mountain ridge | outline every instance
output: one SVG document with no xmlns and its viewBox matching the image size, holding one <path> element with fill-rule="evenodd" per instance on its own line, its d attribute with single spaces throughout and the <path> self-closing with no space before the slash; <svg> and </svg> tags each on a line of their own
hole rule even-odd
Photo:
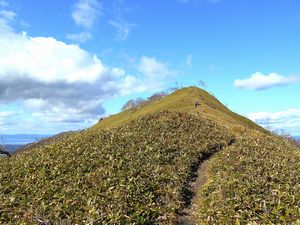
<svg viewBox="0 0 300 225">
<path fill-rule="evenodd" d="M 172 93 L 164 98 L 160 100 L 149 103 L 136 108 L 130 109 L 124 111 L 108 117 L 103 119 L 90 128 L 92 129 L 103 128 L 107 128 L 116 126 L 121 125 L 138 117 L 139 116 L 149 113 L 152 113 L 160 111 L 165 110 L 195 113 L 198 113 L 209 118 L 217 120 L 227 125 L 233 125 L 231 124 L 241 125 L 259 130 L 263 132 L 268 132 L 263 128 L 258 125 L 249 119 L 238 114 L 233 112 L 226 107 L 216 98 L 203 89 L 198 88 L 193 86 L 180 89 Z M 199 103 L 199 107 L 195 107 L 195 103 Z"/>
</svg>

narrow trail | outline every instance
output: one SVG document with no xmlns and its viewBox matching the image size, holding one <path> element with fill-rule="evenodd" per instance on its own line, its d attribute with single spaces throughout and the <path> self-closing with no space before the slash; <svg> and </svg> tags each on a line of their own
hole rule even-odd
<svg viewBox="0 0 300 225">
<path fill-rule="evenodd" d="M 189 203 L 183 210 L 179 218 L 179 220 L 178 224 L 181 225 L 194 225 L 196 224 L 196 220 L 194 217 L 193 212 L 195 212 L 197 204 L 199 190 L 206 182 L 208 178 L 207 177 L 207 169 L 209 161 L 209 159 L 205 159 L 200 165 L 195 175 L 194 179 L 190 182 L 192 195 L 191 201 Z"/>
</svg>

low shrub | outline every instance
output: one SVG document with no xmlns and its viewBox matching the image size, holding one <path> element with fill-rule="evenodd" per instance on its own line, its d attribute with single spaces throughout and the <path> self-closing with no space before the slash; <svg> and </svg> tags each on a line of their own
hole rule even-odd
<svg viewBox="0 0 300 225">
<path fill-rule="evenodd" d="M 191 168 L 207 154 L 217 151 L 232 141 L 233 137 L 228 130 L 209 120 L 188 113 L 166 112 L 162 112 L 141 117 L 121 127 L 105 130 L 96 130 L 77 135 L 65 141 L 32 150 L 8 159 L 0 159 L 0 223 L 46 223 L 53 224 L 57 223 L 82 224 L 151 224 L 156 223 L 173 224 L 176 218 L 176 214 L 182 205 L 183 190 L 191 174 Z"/>
<path fill-rule="evenodd" d="M 199 207 L 197 214 L 200 224 L 300 224 L 300 149 L 288 140 L 283 138 L 267 135 L 252 131 L 248 131 L 241 136 L 233 145 L 218 153 L 210 163 L 209 172 L 210 180 L 200 193 Z"/>
</svg>

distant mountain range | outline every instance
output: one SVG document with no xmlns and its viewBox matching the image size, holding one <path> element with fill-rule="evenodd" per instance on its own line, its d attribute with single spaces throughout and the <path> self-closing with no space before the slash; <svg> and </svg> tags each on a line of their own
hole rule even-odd
<svg viewBox="0 0 300 225">
<path fill-rule="evenodd" d="M 15 152 L 16 150 L 23 146 L 24 145 L 6 145 L 4 146 L 7 151 L 11 153 Z"/>
<path fill-rule="evenodd" d="M 295 140 L 300 141 L 300 136 L 295 136 L 294 139 L 297 139 Z"/>
<path fill-rule="evenodd" d="M 36 134 L 16 134 L 10 135 L 0 134 L 0 144 L 9 145 L 23 145 L 41 140 L 42 139 L 50 136 L 52 135 Z"/>
</svg>

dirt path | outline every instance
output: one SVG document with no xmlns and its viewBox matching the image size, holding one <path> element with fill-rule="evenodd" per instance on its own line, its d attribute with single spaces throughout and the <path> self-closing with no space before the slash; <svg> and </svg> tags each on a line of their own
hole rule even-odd
<svg viewBox="0 0 300 225">
<path fill-rule="evenodd" d="M 195 174 L 195 179 L 191 181 L 190 186 L 191 184 L 191 190 L 193 194 L 190 204 L 184 208 L 181 215 L 179 219 L 179 224 L 182 225 L 195 225 L 196 221 L 193 215 L 193 212 L 195 212 L 197 204 L 198 196 L 199 189 L 206 183 L 207 179 L 207 168 L 209 160 L 210 159 L 207 159 L 200 164 L 200 166 L 197 171 L 197 174 Z"/>
</svg>

